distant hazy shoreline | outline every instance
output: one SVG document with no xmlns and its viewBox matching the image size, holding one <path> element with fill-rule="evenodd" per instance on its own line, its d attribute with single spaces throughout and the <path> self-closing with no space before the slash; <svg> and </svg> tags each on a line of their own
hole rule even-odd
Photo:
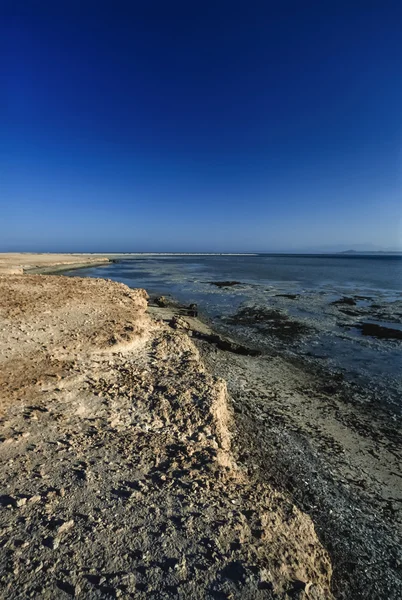
<svg viewBox="0 0 402 600">
<path fill-rule="evenodd" d="M 315 257 L 326 256 L 339 257 L 380 256 L 398 256 L 402 257 L 402 251 L 351 251 L 333 252 L 130 252 L 82 253 L 78 253 L 82 256 L 100 256 L 113 257 L 128 256 L 132 257 L 155 256 L 268 256 L 308 256 Z M 70 254 L 74 256 L 75 252 Z"/>
</svg>

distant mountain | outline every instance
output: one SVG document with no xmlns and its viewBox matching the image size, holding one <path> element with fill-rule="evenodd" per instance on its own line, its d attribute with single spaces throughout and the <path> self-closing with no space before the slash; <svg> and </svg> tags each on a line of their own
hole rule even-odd
<svg viewBox="0 0 402 600">
<path fill-rule="evenodd" d="M 293 253 L 330 254 L 375 254 L 379 253 L 384 254 L 398 254 L 402 253 L 402 249 L 399 245 L 391 246 L 382 246 L 370 243 L 357 243 L 343 244 L 340 243 L 336 244 L 332 244 L 300 247 L 298 247 L 283 249 L 282 251 L 289 253 Z M 274 250 L 269 250 L 272 252 L 280 252 L 279 248 Z"/>
<path fill-rule="evenodd" d="M 402 255 L 402 251 L 396 250 L 366 250 L 362 251 L 350 249 L 337 253 L 340 254 L 356 254 L 373 255 L 384 254 L 389 255 L 391 254 Z"/>
</svg>

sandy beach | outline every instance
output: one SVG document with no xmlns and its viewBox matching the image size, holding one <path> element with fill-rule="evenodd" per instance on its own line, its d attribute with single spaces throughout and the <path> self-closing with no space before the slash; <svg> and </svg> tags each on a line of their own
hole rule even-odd
<svg viewBox="0 0 402 600">
<path fill-rule="evenodd" d="M 9 274 L 36 273 L 54 272 L 60 270 L 79 268 L 104 264 L 109 262 L 109 258 L 101 255 L 79 254 L 63 254 L 41 253 L 0 253 L 0 275 Z"/>
</svg>

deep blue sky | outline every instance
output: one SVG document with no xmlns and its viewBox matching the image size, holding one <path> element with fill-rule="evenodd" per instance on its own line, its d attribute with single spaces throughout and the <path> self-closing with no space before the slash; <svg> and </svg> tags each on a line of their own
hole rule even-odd
<svg viewBox="0 0 402 600">
<path fill-rule="evenodd" d="M 0 250 L 68 251 L 207 250 L 299 250 L 372 244 L 384 247 L 402 246 L 401 211 L 402 4 L 397 0 L 359 1 L 227 2 L 223 0 L 179 3 L 171 2 L 29 2 L 0 2 Z"/>
</svg>

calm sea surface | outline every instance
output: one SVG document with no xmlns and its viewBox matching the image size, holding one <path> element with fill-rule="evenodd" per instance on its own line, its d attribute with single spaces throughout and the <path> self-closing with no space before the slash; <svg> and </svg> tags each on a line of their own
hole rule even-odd
<svg viewBox="0 0 402 600">
<path fill-rule="evenodd" d="M 73 276 L 103 277 L 124 283 L 131 287 L 143 287 L 151 294 L 168 294 L 184 303 L 196 302 L 201 312 L 219 329 L 230 330 L 224 320 L 244 306 L 274 308 L 310 326 L 315 333 L 281 347 L 282 351 L 307 357 L 331 368 L 341 370 L 346 377 L 354 377 L 375 386 L 384 397 L 384 401 L 399 402 L 402 389 L 402 341 L 379 339 L 361 335 L 360 322 L 371 322 L 398 329 L 402 328 L 402 256 L 310 255 L 260 255 L 223 256 L 188 255 L 141 255 L 121 257 L 117 262 L 103 267 L 86 269 L 68 273 Z M 247 339 L 249 343 L 267 344 L 271 351 L 277 342 L 269 337 L 265 340 L 253 331 L 231 325 L 232 333 Z M 242 284 L 229 288 L 218 288 L 209 282 L 237 280 Z M 331 304 L 344 296 L 354 299 L 355 305 L 337 305 Z M 296 298 L 284 297 L 280 294 L 296 294 Z"/>
</svg>

